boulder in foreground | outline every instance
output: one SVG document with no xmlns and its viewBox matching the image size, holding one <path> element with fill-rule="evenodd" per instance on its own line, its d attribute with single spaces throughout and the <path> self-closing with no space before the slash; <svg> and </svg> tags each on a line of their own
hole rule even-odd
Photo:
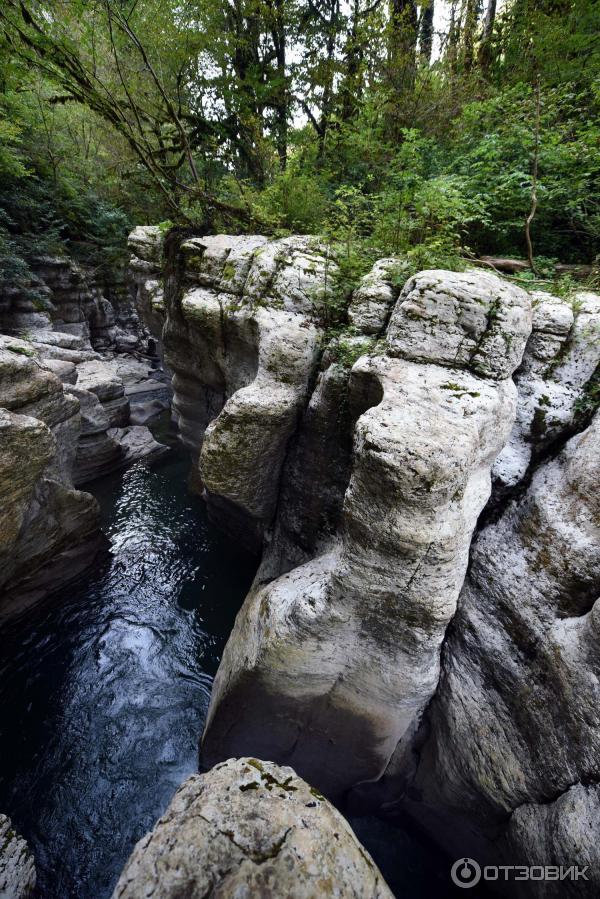
<svg viewBox="0 0 600 899">
<path fill-rule="evenodd" d="M 154 829 L 137 844 L 116 886 L 112 899 L 173 899 L 184 896 L 193 899 L 204 897 L 283 897 L 297 899 L 325 896 L 353 899 L 387 899 L 392 895 L 372 859 L 360 844 L 342 815 L 313 788 L 300 779 L 291 768 L 249 758 L 227 760 L 206 774 L 192 776 L 179 788 L 166 812 Z"/>
</svg>

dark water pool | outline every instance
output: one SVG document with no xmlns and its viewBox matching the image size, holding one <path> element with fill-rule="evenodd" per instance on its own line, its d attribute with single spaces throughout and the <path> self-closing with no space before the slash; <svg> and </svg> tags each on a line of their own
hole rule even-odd
<svg viewBox="0 0 600 899">
<path fill-rule="evenodd" d="M 255 562 L 208 525 L 202 501 L 185 489 L 190 460 L 181 448 L 173 448 L 169 456 L 151 469 L 141 465 L 94 483 L 91 488 L 101 502 L 104 528 L 111 545 L 99 558 L 93 573 L 49 603 L 5 628 L 0 635 L 0 810 L 10 815 L 36 853 L 40 897 L 44 899 L 107 899 L 135 842 L 151 828 L 184 778 L 197 769 L 197 745 L 206 714 L 213 677 L 236 614 L 254 574 Z M 409 831 L 394 829 L 378 821 L 363 819 L 355 827 L 398 896 L 425 899 L 452 896 L 448 861 Z"/>
<path fill-rule="evenodd" d="M 95 572 L 44 609 L 3 630 L 0 675 L 0 806 L 29 840 L 36 855 L 41 896 L 47 899 L 100 899 L 108 895 L 134 843 L 154 824 L 182 780 L 197 768 L 197 746 L 209 700 L 212 679 L 236 613 L 252 580 L 255 563 L 208 525 L 202 501 L 188 493 L 185 482 L 190 461 L 181 449 L 173 449 L 167 459 L 151 469 L 140 464 L 123 473 L 94 482 L 91 488 L 102 504 L 104 529 L 110 540 L 110 550 L 99 558 Z"/>
</svg>

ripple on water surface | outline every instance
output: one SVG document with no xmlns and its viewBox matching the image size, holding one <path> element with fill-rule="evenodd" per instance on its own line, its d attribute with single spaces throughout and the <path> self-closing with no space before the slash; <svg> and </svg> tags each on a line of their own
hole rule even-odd
<svg viewBox="0 0 600 899">
<path fill-rule="evenodd" d="M 2 635 L 0 749 L 0 809 L 10 814 L 35 851 L 43 899 L 100 899 L 108 895 L 134 843 L 152 826 L 185 776 L 197 769 L 197 742 L 205 717 L 214 673 L 237 611 L 252 580 L 255 563 L 207 524 L 203 502 L 186 491 L 187 456 L 177 448 L 153 470 L 138 464 L 124 474 L 97 481 L 91 486 L 100 503 L 111 550 L 100 557 L 92 574 L 41 609 L 10 625 Z"/>
</svg>

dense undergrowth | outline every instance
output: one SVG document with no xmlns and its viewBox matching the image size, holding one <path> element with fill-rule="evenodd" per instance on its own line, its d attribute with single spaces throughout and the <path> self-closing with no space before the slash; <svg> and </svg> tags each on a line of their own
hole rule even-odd
<svg viewBox="0 0 600 899">
<path fill-rule="evenodd" d="M 69 0 L 44 13 L 44 3 L 8 1 L 0 14 L 0 287 L 31 285 L 30 266 L 37 256 L 66 253 L 106 273 L 124 263 L 126 231 L 138 222 L 192 223 L 201 231 L 257 231 L 277 235 L 313 233 L 330 242 L 341 269 L 327 314 L 338 319 L 350 289 L 377 257 L 400 257 L 399 278 L 425 267 L 460 268 L 481 254 L 526 257 L 525 219 L 533 212 L 530 229 L 536 270 L 520 274 L 521 281 L 569 293 L 575 284 L 568 279 L 553 283 L 556 262 L 596 264 L 600 250 L 600 52 L 595 37 L 600 16 L 598 0 L 510 0 L 496 13 L 496 5 L 435 3 L 446 10 L 445 31 L 429 34 L 435 2 L 356 3 L 344 7 L 335 0 L 271 4 L 265 0 L 231 0 L 231 4 L 134 2 L 117 5 Z"/>
</svg>

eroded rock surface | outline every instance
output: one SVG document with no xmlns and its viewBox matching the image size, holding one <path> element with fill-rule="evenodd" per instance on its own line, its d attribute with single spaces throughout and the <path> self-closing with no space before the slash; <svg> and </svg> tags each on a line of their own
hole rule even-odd
<svg viewBox="0 0 600 899">
<path fill-rule="evenodd" d="M 174 405 L 183 438 L 198 454 L 198 475 L 213 516 L 239 538 L 259 546 L 266 529 L 274 528 L 256 586 L 239 619 L 217 680 L 204 750 L 210 762 L 246 748 L 299 762 L 315 781 L 334 792 L 381 773 L 398 741 L 414 724 L 437 683 L 440 645 L 463 581 L 471 533 L 489 493 L 489 471 L 514 419 L 516 391 L 508 376 L 520 360 L 531 325 L 531 308 L 525 293 L 487 274 L 422 273 L 400 292 L 394 285 L 395 260 L 381 262 L 360 287 L 350 307 L 356 329 L 370 338 L 383 333 L 393 304 L 384 354 L 357 363 L 351 375 L 334 361 L 320 365 L 319 307 L 328 275 L 333 279 L 334 261 L 311 239 L 268 240 L 222 236 L 189 239 L 180 246 L 181 290 L 166 297 L 162 333 L 166 363 L 173 372 Z M 339 452 L 341 483 L 333 477 L 329 496 L 323 478 L 314 490 L 305 463 L 310 457 L 321 476 L 328 447 L 345 439 L 341 433 L 322 440 L 329 424 L 321 411 L 337 397 L 348 405 L 342 426 L 348 445 Z M 390 610 L 402 607 L 412 625 L 404 641 L 388 639 Z M 156 255 L 137 234 L 131 245 L 155 266 Z M 425 297 L 416 342 L 410 332 L 413 311 Z M 331 746 L 330 733 L 344 733 L 345 760 Z M 354 664 L 343 650 L 349 642 L 359 645 Z M 448 328 L 455 335 L 451 353 L 443 343 Z M 288 722 L 265 731 L 266 721 Z M 355 469 L 348 484 L 352 451 Z M 280 493 L 289 500 L 276 508 Z"/>
<path fill-rule="evenodd" d="M 33 281 L 27 289 L 6 287 L 0 295 L 0 331 L 16 335 L 43 330 L 53 330 L 90 340 L 95 349 L 112 348 L 120 352 L 130 352 L 137 349 L 145 338 L 144 329 L 134 305 L 134 296 L 125 284 L 122 271 L 113 270 L 111 277 L 103 283 L 92 268 L 80 265 L 65 256 L 43 256 L 32 260 Z"/>
<path fill-rule="evenodd" d="M 547 448 L 577 429 L 590 404 L 590 389 L 598 382 L 600 362 L 600 296 L 586 292 L 577 293 L 569 301 L 539 292 L 533 295 L 533 329 L 520 367 L 515 376 L 519 394 L 517 418 L 509 439 L 494 465 L 493 475 L 498 493 L 503 494 L 524 480 L 531 466 Z"/>
<path fill-rule="evenodd" d="M 415 776 L 408 779 L 409 787 L 396 785 L 397 797 L 447 845 L 462 854 L 474 849 L 494 863 L 537 864 L 590 865 L 588 882 L 565 881 L 555 887 L 548 885 L 544 896 L 596 896 L 600 887 L 600 853 L 594 836 L 600 813 L 599 767 L 600 749 L 600 657 L 598 646 L 600 571 L 600 418 L 597 414 L 591 426 L 569 441 L 562 453 L 538 469 L 525 495 L 510 504 L 500 519 L 480 532 L 472 550 L 472 564 L 460 598 L 459 609 L 444 651 L 442 676 L 425 725 Z"/>
<path fill-rule="evenodd" d="M 89 494 L 73 489 L 72 473 L 80 432 L 80 408 L 77 400 L 65 394 L 60 378 L 43 367 L 38 354 L 27 341 L 0 335 L 0 428 L 2 435 L 0 458 L 0 490 L 2 497 L 0 516 L 0 588 L 10 595 L 17 587 L 20 594 L 36 594 L 45 578 L 42 572 L 50 566 L 54 569 L 53 579 L 57 581 L 75 576 L 88 561 L 95 548 L 98 525 L 97 503 Z M 0 611 L 4 612 L 10 603 L 7 598 Z"/>
<path fill-rule="evenodd" d="M 98 545 L 98 515 L 96 503 L 90 495 L 73 488 L 144 457 L 151 460 L 167 450 L 154 440 L 144 423 L 169 406 L 170 392 L 150 367 L 154 360 L 138 352 L 142 329 L 130 299 L 120 297 L 115 309 L 88 274 L 66 258 L 39 259 L 37 296 L 18 289 L 0 297 L 0 327 L 9 333 L 0 336 L 0 460 L 2 503 L 0 511 L 0 589 L 3 593 L 2 614 L 74 578 L 93 558 Z M 131 421 L 131 406 L 146 404 L 137 424 Z M 136 355 L 124 352 L 135 348 Z"/>
<path fill-rule="evenodd" d="M 495 275 L 477 271 L 460 273 L 432 270 L 420 273 L 408 280 L 401 293 L 387 332 L 389 354 L 422 362 L 434 362 L 456 369 L 466 368 L 475 374 L 497 380 L 509 378 L 523 357 L 524 342 L 531 330 L 531 306 L 523 291 L 503 281 Z"/>
<path fill-rule="evenodd" d="M 328 794 L 338 798 L 355 784 L 381 776 L 399 741 L 410 735 L 438 682 L 440 646 L 464 579 L 471 536 L 478 516 L 490 494 L 490 467 L 506 439 L 515 416 L 516 389 L 506 375 L 519 361 L 532 323 L 528 298 L 521 290 L 501 285 L 486 275 L 479 284 L 475 310 L 469 290 L 476 276 L 451 275 L 444 284 L 441 272 L 425 272 L 417 279 L 431 319 L 437 290 L 446 318 L 454 308 L 454 331 L 476 336 L 458 369 L 449 365 L 455 358 L 442 351 L 436 323 L 431 343 L 407 340 L 405 333 L 416 290 L 411 280 L 400 295 L 389 322 L 385 355 L 363 356 L 351 369 L 349 405 L 369 405 L 354 426 L 352 473 L 345 492 L 340 525 L 321 554 L 277 579 L 255 585 L 239 615 L 216 678 L 203 745 L 206 761 L 212 764 L 225 755 L 251 751 L 291 763 Z M 486 330 L 487 315 L 478 311 L 486 296 L 489 306 L 506 298 Z M 505 322 L 512 340 L 497 336 L 498 321 Z M 463 370 L 471 357 L 475 371 Z M 491 372 L 490 379 L 475 372 Z"/>
<path fill-rule="evenodd" d="M 319 352 L 319 331 L 315 323 L 319 306 L 326 300 L 328 271 L 331 279 L 337 266 L 315 238 L 289 238 L 272 241 L 262 237 L 222 235 L 184 240 L 179 251 L 182 284 L 168 298 L 157 294 L 157 260 L 162 236 L 157 232 L 137 228 L 129 243 L 134 254 L 133 269 L 138 287 L 138 303 L 162 338 L 165 364 L 172 373 L 173 407 L 183 441 L 198 456 L 197 477 L 202 484 L 212 518 L 253 549 L 260 549 L 265 528 L 272 523 L 277 503 L 280 475 L 289 441 L 308 398 L 310 382 L 316 371 Z"/>
<path fill-rule="evenodd" d="M 598 818 L 596 625 L 599 584 L 598 423 L 589 424 L 597 396 L 600 297 L 584 292 L 569 302 L 544 294 L 531 295 L 487 272 L 421 272 L 402 286 L 403 260 L 381 260 L 363 280 L 350 301 L 348 330 L 325 344 L 320 305 L 333 260 L 317 244 L 221 236 L 188 240 L 170 260 L 171 286 L 152 309 L 165 345 L 183 437 L 198 456 L 197 476 L 215 516 L 232 533 L 249 536 L 264 549 L 258 575 L 238 617 L 216 678 L 202 749 L 205 764 L 249 754 L 291 764 L 327 795 L 391 813 L 409 813 L 450 850 L 496 863 L 587 864 L 600 870 L 592 829 Z M 563 882 L 539 895 L 596 895 L 595 879 L 587 893 Z M 144 249 L 138 263 L 158 279 L 157 255 Z M 491 468 L 496 489 L 484 517 L 479 517 L 490 496 Z"/>
<path fill-rule="evenodd" d="M 0 898 L 5 899 L 29 899 L 33 894 L 36 882 L 36 875 L 34 858 L 25 840 L 13 829 L 10 819 L 4 815 L 0 813 Z"/>
<path fill-rule="evenodd" d="M 315 790 L 298 777 L 292 769 L 250 758 L 230 759 L 206 774 L 191 777 L 180 787 L 166 812 L 154 829 L 137 844 L 114 891 L 113 899 L 196 897 L 285 897 L 289 899 L 309 899 L 326 896 L 350 899 L 391 899 L 391 893 L 370 856 L 357 840 L 344 818 Z"/>
</svg>

